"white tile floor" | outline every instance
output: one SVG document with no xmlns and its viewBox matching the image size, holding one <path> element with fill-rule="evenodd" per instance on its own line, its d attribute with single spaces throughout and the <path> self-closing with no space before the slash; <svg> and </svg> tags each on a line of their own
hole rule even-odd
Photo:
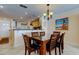
<svg viewBox="0 0 79 59">
<path fill-rule="evenodd" d="M 8 44 L 4 45 L 0 45 L 0 55 L 24 55 L 24 47 L 23 46 L 15 48 L 9 48 Z M 70 45 L 66 44 L 65 43 L 64 53 L 61 55 L 79 55 L 79 48 L 76 48 Z M 54 54 L 54 49 L 52 52 L 53 56 Z M 33 51 L 32 55 L 36 55 Z M 48 53 L 47 54 L 48 56 Z"/>
</svg>

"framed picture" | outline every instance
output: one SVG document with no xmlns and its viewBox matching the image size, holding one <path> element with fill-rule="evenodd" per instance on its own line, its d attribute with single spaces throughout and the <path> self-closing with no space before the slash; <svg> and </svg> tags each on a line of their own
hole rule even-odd
<svg viewBox="0 0 79 59">
<path fill-rule="evenodd" d="M 68 30 L 68 17 L 59 19 L 58 18 L 55 22 L 55 26 L 56 24 L 55 29 L 58 30 Z"/>
</svg>

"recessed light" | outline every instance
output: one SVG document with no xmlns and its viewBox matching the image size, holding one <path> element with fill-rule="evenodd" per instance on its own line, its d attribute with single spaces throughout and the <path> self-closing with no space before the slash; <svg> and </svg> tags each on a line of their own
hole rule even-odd
<svg viewBox="0 0 79 59">
<path fill-rule="evenodd" d="M 4 8 L 4 6 L 0 5 L 0 8 Z"/>
<path fill-rule="evenodd" d="M 29 13 L 25 12 L 25 16 L 26 15 Z"/>
</svg>

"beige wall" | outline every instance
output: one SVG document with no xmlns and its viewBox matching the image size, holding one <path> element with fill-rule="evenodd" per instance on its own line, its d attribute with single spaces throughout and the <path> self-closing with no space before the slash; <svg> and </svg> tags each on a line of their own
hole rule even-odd
<svg viewBox="0 0 79 59">
<path fill-rule="evenodd" d="M 67 30 L 60 31 L 62 32 L 65 32 L 65 43 L 78 47 L 79 47 L 79 19 L 78 15 L 70 15 L 72 16 L 67 16 L 69 19 L 69 29 Z M 53 29 L 55 29 L 55 24 L 53 24 Z M 52 21 L 55 23 L 55 20 Z M 65 16 L 64 15 L 64 17 L 65 17 Z"/>
<path fill-rule="evenodd" d="M 65 36 L 65 43 L 67 43 L 73 46 L 78 47 L 79 47 L 79 8 L 74 9 L 69 11 L 66 11 L 60 14 L 55 15 L 55 19 L 59 19 L 61 16 L 61 18 L 68 17 L 69 19 L 69 27 L 68 31 L 63 31 L 65 30 L 61 31 L 66 33 Z M 53 30 L 55 28 L 54 26 Z M 54 20 L 53 22 L 55 22 Z"/>
<path fill-rule="evenodd" d="M 77 15 L 72 15 L 74 16 L 69 16 L 69 29 L 67 35 L 67 37 L 65 38 L 68 43 L 79 47 L 79 19 Z"/>
</svg>

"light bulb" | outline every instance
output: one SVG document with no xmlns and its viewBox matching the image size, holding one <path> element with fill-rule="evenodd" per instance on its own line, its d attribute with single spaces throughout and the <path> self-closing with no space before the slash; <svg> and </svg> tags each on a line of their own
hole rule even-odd
<svg viewBox="0 0 79 59">
<path fill-rule="evenodd" d="M 46 16 L 48 14 L 44 13 L 43 16 Z"/>
<path fill-rule="evenodd" d="M 25 12 L 25 16 L 26 15 L 29 13 Z"/>
<path fill-rule="evenodd" d="M 51 13 L 50 11 L 50 15 L 53 15 L 52 11 Z"/>
</svg>

